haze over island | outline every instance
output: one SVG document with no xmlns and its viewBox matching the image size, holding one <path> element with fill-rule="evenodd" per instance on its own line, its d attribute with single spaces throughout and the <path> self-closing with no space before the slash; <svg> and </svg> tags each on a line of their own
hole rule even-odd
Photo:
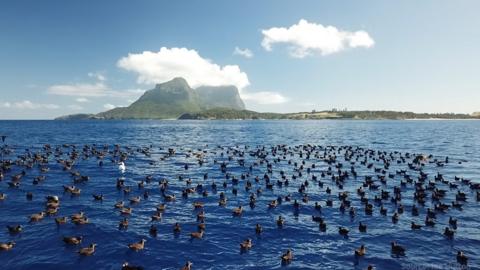
<svg viewBox="0 0 480 270">
<path fill-rule="evenodd" d="M 0 114 L 2 119 L 51 119 L 64 115 L 108 115 L 115 119 L 120 115 L 161 119 L 177 118 L 186 113 L 189 118 L 283 118 L 297 118 L 299 112 L 335 112 L 334 116 L 358 117 L 366 114 L 345 114 L 344 109 L 348 111 L 390 111 L 424 113 L 455 113 L 478 116 L 480 95 L 479 86 L 480 55 L 477 51 L 480 21 L 475 11 L 480 7 L 479 2 L 467 1 L 461 3 L 431 1 L 386 3 L 380 1 L 370 5 L 351 1 L 348 10 L 334 3 L 315 1 L 299 6 L 287 1 L 274 1 L 226 3 L 219 1 L 196 3 L 181 1 L 167 3 L 157 2 L 101 1 L 93 8 L 82 2 L 59 5 L 51 1 L 40 3 L 4 2 L 0 4 L 0 25 L 4 26 L 0 50 L 2 79 L 0 83 Z M 174 106 L 166 100 L 154 102 L 161 107 L 146 105 L 144 93 L 175 78 L 183 78 L 191 90 L 191 101 Z M 234 87 L 237 104 L 243 103 L 245 107 L 226 106 L 221 101 L 232 96 Z M 241 113 L 219 112 L 218 108 L 249 110 Z M 371 117 L 375 119 L 387 116 L 383 113 Z M 403 114 L 399 119 L 408 118 L 412 114 Z M 256 114 L 270 112 L 274 114 Z"/>
</svg>

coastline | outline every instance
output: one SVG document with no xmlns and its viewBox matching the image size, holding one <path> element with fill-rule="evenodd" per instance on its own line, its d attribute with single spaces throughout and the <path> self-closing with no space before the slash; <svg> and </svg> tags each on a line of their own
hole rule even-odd
<svg viewBox="0 0 480 270">
<path fill-rule="evenodd" d="M 376 118 L 365 119 L 353 118 L 334 118 L 312 119 L 306 118 L 302 119 L 290 118 L 284 118 L 270 119 L 266 118 L 248 119 L 239 118 L 237 119 L 226 118 L 202 119 L 180 119 L 170 118 L 166 119 L 152 118 L 138 119 L 140 118 L 122 119 L 101 119 L 97 118 L 93 119 L 57 119 L 54 118 L 50 119 L 0 119 L 0 121 L 50 121 L 67 122 L 90 121 L 173 121 L 239 121 L 336 121 L 334 120 L 343 121 L 476 121 L 480 120 L 479 118 L 457 118 L 453 119 L 443 118 L 420 118 L 398 119 Z"/>
</svg>

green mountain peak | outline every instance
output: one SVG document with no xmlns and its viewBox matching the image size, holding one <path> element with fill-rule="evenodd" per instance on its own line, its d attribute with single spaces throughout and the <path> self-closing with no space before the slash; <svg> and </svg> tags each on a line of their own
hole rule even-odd
<svg viewBox="0 0 480 270">
<path fill-rule="evenodd" d="M 220 86 L 214 87 L 206 86 L 200 87 L 196 90 L 192 89 L 184 78 L 177 77 L 169 81 L 155 85 L 153 89 L 147 91 L 136 101 L 127 107 L 117 108 L 97 114 L 95 117 L 109 119 L 175 119 L 185 113 L 197 113 L 205 109 L 219 108 L 238 109 L 245 109 L 245 106 L 240 97 L 238 89 L 234 86 Z"/>
</svg>

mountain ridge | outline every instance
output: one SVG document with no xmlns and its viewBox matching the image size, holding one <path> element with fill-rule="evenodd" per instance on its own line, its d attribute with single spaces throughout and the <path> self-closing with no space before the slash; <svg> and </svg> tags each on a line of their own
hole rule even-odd
<svg viewBox="0 0 480 270">
<path fill-rule="evenodd" d="M 109 119 L 148 119 L 152 118 L 157 119 L 166 119 L 177 118 L 182 114 L 186 112 L 197 112 L 201 111 L 201 106 L 198 95 L 195 90 L 190 87 L 185 79 L 178 77 L 162 84 L 158 84 L 152 89 L 147 91 L 137 100 L 127 107 L 120 107 L 104 112 L 97 114 L 98 117 Z"/>
<path fill-rule="evenodd" d="M 187 81 L 181 77 L 177 77 L 169 81 L 160 84 L 156 84 L 154 88 L 146 91 L 141 97 L 127 107 L 119 107 L 93 115 L 83 115 L 88 118 L 103 119 L 176 119 L 185 113 L 197 113 L 203 110 L 217 108 L 240 109 L 245 109 L 245 106 L 240 97 L 238 89 L 234 86 L 203 86 L 196 89 L 191 88 Z M 74 115 L 61 117 L 60 119 L 78 118 L 82 115 Z"/>
</svg>

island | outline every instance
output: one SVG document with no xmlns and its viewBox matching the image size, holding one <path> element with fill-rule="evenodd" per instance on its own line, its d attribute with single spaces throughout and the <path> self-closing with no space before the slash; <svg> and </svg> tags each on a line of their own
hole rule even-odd
<svg viewBox="0 0 480 270">
<path fill-rule="evenodd" d="M 293 120 L 351 119 L 356 120 L 397 120 L 420 119 L 480 119 L 480 113 L 467 114 L 445 113 L 422 113 L 387 111 L 364 111 L 330 110 L 289 113 L 266 113 L 247 110 L 236 86 L 203 86 L 193 89 L 184 78 L 178 77 L 167 82 L 157 85 L 152 89 L 147 91 L 137 100 L 127 107 L 119 107 L 96 114 L 75 114 L 58 117 L 54 120 L 92 120 L 151 119 L 205 120 L 253 120 L 257 119 L 272 120 L 288 119 Z"/>
</svg>

